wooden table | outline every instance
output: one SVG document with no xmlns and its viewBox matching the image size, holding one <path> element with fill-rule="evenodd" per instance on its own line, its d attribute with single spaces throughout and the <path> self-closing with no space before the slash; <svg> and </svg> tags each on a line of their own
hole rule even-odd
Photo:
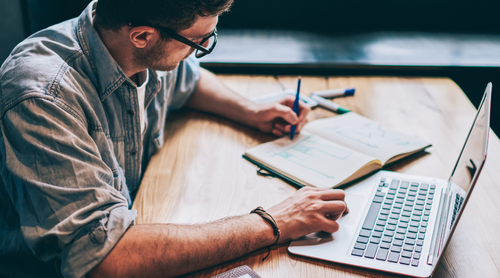
<svg viewBox="0 0 500 278">
<path fill-rule="evenodd" d="M 246 149 L 273 139 L 272 136 L 218 117 L 188 110 L 170 113 L 166 130 L 165 146 L 151 159 L 133 207 L 138 213 L 137 223 L 197 223 L 210 221 L 228 216 L 245 214 L 259 205 L 268 208 L 278 203 L 295 192 L 295 188 L 277 179 L 256 176 L 256 166 L 240 157 Z M 353 111 L 406 134 L 419 137 L 434 144 L 427 152 L 402 161 L 388 170 L 447 179 L 451 172 L 473 120 L 476 110 L 456 84 L 451 80 L 443 78 L 353 77 L 318 77 L 303 77 L 301 92 L 307 94 L 313 91 L 331 88 L 356 87 L 356 96 L 336 99 L 337 103 Z M 500 141 L 492 131 L 490 138 L 488 156 L 485 167 L 463 216 L 436 272 L 434 277 L 500 277 Z M 235 260 L 186 276 L 191 277 L 210 277 L 238 266 L 246 264 L 263 277 L 388 277 L 388 274 L 291 255 L 287 250 L 288 244 L 272 247 L 270 256 L 262 263 L 267 250 L 262 249 Z M 221 80 L 234 91 L 247 97 L 252 97 L 287 89 L 296 89 L 296 76 L 248 76 L 220 75 Z M 318 108 L 310 113 L 309 120 L 334 116 L 331 112 Z"/>
</svg>

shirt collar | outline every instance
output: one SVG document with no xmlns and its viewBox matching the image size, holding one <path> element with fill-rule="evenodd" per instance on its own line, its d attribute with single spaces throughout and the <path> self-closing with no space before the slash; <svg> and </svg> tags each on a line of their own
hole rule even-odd
<svg viewBox="0 0 500 278">
<path fill-rule="evenodd" d="M 127 82 L 133 86 L 137 85 L 129 79 L 111 55 L 94 27 L 92 14 L 97 4 L 97 0 L 93 0 L 82 13 L 78 20 L 77 33 L 83 52 L 87 56 L 96 75 L 97 79 L 97 88 L 101 101 L 103 101 L 120 86 L 125 82 Z M 157 75 L 155 71 L 148 70 L 151 75 L 149 81 L 156 81 Z M 153 90 L 159 89 L 159 84 L 155 83 L 152 87 L 158 87 Z"/>
</svg>

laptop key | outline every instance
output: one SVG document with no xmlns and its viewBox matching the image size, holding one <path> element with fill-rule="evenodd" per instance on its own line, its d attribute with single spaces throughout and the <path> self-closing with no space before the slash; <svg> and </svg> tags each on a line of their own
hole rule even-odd
<svg viewBox="0 0 500 278">
<path fill-rule="evenodd" d="M 389 217 L 392 219 L 399 219 L 399 214 L 391 214 Z"/>
<path fill-rule="evenodd" d="M 414 208 L 416 210 L 421 211 L 425 208 L 421 205 L 416 205 Z"/>
<path fill-rule="evenodd" d="M 402 181 L 400 185 L 400 188 L 405 189 L 407 189 L 409 185 L 409 182 L 407 181 Z"/>
<path fill-rule="evenodd" d="M 414 227 L 410 227 L 408 230 L 410 231 L 408 232 L 417 233 L 418 231 L 418 229 Z"/>
<path fill-rule="evenodd" d="M 379 220 L 379 222 L 378 220 L 376 224 L 379 226 L 385 226 L 387 224 L 386 221 L 383 221 Z M 363 228 L 365 228 L 364 226 Z"/>
<path fill-rule="evenodd" d="M 422 246 L 423 244 L 423 240 L 417 240 L 417 242 L 416 242 L 418 246 Z"/>
<path fill-rule="evenodd" d="M 372 237 L 378 237 L 378 238 L 382 237 L 382 233 L 378 231 L 375 231 L 372 233 Z"/>
<path fill-rule="evenodd" d="M 392 242 L 392 237 L 384 236 L 382 239 L 383 242 L 387 242 L 388 243 Z"/>
<path fill-rule="evenodd" d="M 405 199 L 403 198 L 397 198 L 396 200 L 395 198 L 395 203 L 399 204 L 403 204 Z"/>
<path fill-rule="evenodd" d="M 401 247 L 396 246 L 392 246 L 390 250 L 391 250 L 391 254 L 392 252 L 399 253 L 401 252 Z"/>
<path fill-rule="evenodd" d="M 354 248 L 351 254 L 352 255 L 362 257 L 364 252 L 363 250 L 355 249 Z"/>
<path fill-rule="evenodd" d="M 429 216 L 430 214 L 430 210 L 425 210 L 424 213 L 425 216 Z"/>
<path fill-rule="evenodd" d="M 390 262 L 397 263 L 399 258 L 399 253 L 394 252 L 390 252 L 388 260 Z"/>
<path fill-rule="evenodd" d="M 413 221 L 417 221 L 417 222 L 421 220 L 421 217 L 419 216 L 414 216 L 410 219 Z"/>
<path fill-rule="evenodd" d="M 378 247 L 378 245 L 376 244 L 369 244 L 367 250 L 366 248 L 365 256 L 363 257 L 373 259 L 375 257 Z"/>
<path fill-rule="evenodd" d="M 395 203 L 393 207 L 397 209 L 402 209 L 403 205 L 400 203 L 396 203 L 396 205 Z"/>
<path fill-rule="evenodd" d="M 427 226 L 427 222 L 423 222 L 421 223 L 421 227 L 422 227 L 426 228 Z"/>
<path fill-rule="evenodd" d="M 365 237 L 369 237 L 371 232 L 372 231 L 368 230 L 363 229 L 361 230 L 359 235 Z"/>
<path fill-rule="evenodd" d="M 411 258 L 412 256 L 412 252 L 404 251 L 401 253 L 401 256 L 407 258 Z"/>
<path fill-rule="evenodd" d="M 383 197 L 378 197 L 376 196 L 373 200 L 374 203 L 382 203 L 384 199 Z"/>
<path fill-rule="evenodd" d="M 405 244 L 403 247 L 403 249 L 404 251 L 413 252 L 414 247 L 412 246 L 414 245 L 409 245 Z"/>
<path fill-rule="evenodd" d="M 420 233 L 426 233 L 426 228 L 420 228 Z"/>
<path fill-rule="evenodd" d="M 375 195 L 375 196 L 380 197 L 385 197 L 385 193 L 381 192 L 377 192 Z"/>
<path fill-rule="evenodd" d="M 388 220 L 388 215 L 379 215 L 378 220 L 383 220 L 384 221 Z"/>
<path fill-rule="evenodd" d="M 418 234 L 409 232 L 407 235 L 407 238 L 414 239 L 416 239 L 417 235 Z"/>
<path fill-rule="evenodd" d="M 413 209 L 413 207 L 411 206 L 404 206 L 403 210 L 409 212 L 411 212 Z"/>
<path fill-rule="evenodd" d="M 383 242 L 380 244 L 380 248 L 384 249 L 388 249 L 392 246 L 391 245 L 390 243 Z"/>
<path fill-rule="evenodd" d="M 355 249 L 365 250 L 367 245 L 365 244 L 360 243 L 356 243 L 354 246 Z"/>
<path fill-rule="evenodd" d="M 420 255 L 422 254 L 418 253 L 414 253 L 413 258 L 415 260 L 419 260 L 420 259 Z"/>
<path fill-rule="evenodd" d="M 412 221 L 410 223 L 411 228 L 412 227 L 418 227 L 420 224 L 420 222 Z"/>
<path fill-rule="evenodd" d="M 370 238 L 370 243 L 375 244 L 379 244 L 380 242 L 380 238 L 375 237 L 371 237 L 373 238 Z"/>
<path fill-rule="evenodd" d="M 384 230 L 384 226 L 376 226 L 374 229 L 374 231 L 381 232 L 385 231 Z"/>
<path fill-rule="evenodd" d="M 419 234 L 418 237 L 418 239 L 423 240 L 425 238 L 425 234 Z"/>
<path fill-rule="evenodd" d="M 392 206 L 390 205 L 384 204 L 382 207 L 382 209 L 390 210 Z"/>
<path fill-rule="evenodd" d="M 404 240 L 405 236 L 404 234 L 396 234 L 394 238 L 398 240 Z"/>
<path fill-rule="evenodd" d="M 387 230 L 384 232 L 384 236 L 389 237 L 391 237 L 391 239 L 394 235 L 394 231 Z"/>
<path fill-rule="evenodd" d="M 396 225 L 387 225 L 386 230 L 389 231 L 395 231 L 396 229 Z"/>
<path fill-rule="evenodd" d="M 361 236 L 357 238 L 357 242 L 359 243 L 363 243 L 364 244 L 368 243 L 368 239 L 367 237 L 363 237 Z"/>
<path fill-rule="evenodd" d="M 389 219 L 387 223 L 390 225 L 397 225 L 398 221 L 393 219 Z"/>
<path fill-rule="evenodd" d="M 423 182 L 420 186 L 421 189 L 424 190 L 428 190 L 429 186 L 429 184 L 424 184 Z"/>
<path fill-rule="evenodd" d="M 412 247 L 415 243 L 415 240 L 413 239 L 406 239 L 405 244 L 412 245 Z"/>
<path fill-rule="evenodd" d="M 401 215 L 405 217 L 410 217 L 411 215 L 411 211 L 403 211 Z"/>
<path fill-rule="evenodd" d="M 397 246 L 399 247 L 403 246 L 403 241 L 401 240 L 394 240 L 392 244 L 394 245 L 392 246 Z"/>
<path fill-rule="evenodd" d="M 400 181 L 398 180 L 392 180 L 390 187 L 390 189 L 398 189 Z"/>
<path fill-rule="evenodd" d="M 396 214 L 400 214 L 401 213 L 401 209 L 394 208 L 392 211 L 392 213 Z"/>
<path fill-rule="evenodd" d="M 372 230 L 377 216 L 380 209 L 381 205 L 380 203 L 372 203 L 366 217 L 362 227 L 363 229 Z"/>
<path fill-rule="evenodd" d="M 400 220 L 402 222 L 406 222 L 407 224 L 410 220 L 410 218 L 408 217 L 401 217 Z"/>
<path fill-rule="evenodd" d="M 417 195 L 417 199 L 423 201 L 427 200 L 425 199 L 427 198 L 423 195 L 419 195 L 418 197 Z"/>
<path fill-rule="evenodd" d="M 420 205 L 421 206 L 425 204 L 425 201 L 421 200 L 417 200 L 415 203 L 417 204 L 415 205 Z"/>
<path fill-rule="evenodd" d="M 422 211 L 415 210 L 414 212 L 413 210 L 413 215 L 418 216 L 422 216 Z"/>
<path fill-rule="evenodd" d="M 399 221 L 398 227 L 401 228 L 406 229 L 408 227 L 408 223 L 400 222 Z"/>
<path fill-rule="evenodd" d="M 402 228 L 398 228 L 396 231 L 396 233 L 401 234 L 405 234 L 406 233 L 406 229 Z"/>
<path fill-rule="evenodd" d="M 408 258 L 403 258 L 405 257 L 401 258 L 400 263 L 400 264 L 409 265 L 410 263 L 410 259 Z"/>
<path fill-rule="evenodd" d="M 384 215 L 388 215 L 390 212 L 390 210 L 386 209 L 382 209 L 380 212 L 380 214 Z"/>
<path fill-rule="evenodd" d="M 415 248 L 415 252 L 420 253 L 421 253 L 422 249 L 422 246 L 416 246 Z"/>
<path fill-rule="evenodd" d="M 389 252 L 389 250 L 385 249 L 380 249 L 377 255 L 376 259 L 379 260 L 385 261 L 387 258 L 387 256 Z"/>
</svg>

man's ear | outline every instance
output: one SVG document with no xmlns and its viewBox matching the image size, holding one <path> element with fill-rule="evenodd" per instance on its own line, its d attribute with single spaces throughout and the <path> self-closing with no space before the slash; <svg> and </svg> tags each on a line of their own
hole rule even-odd
<svg viewBox="0 0 500 278">
<path fill-rule="evenodd" d="M 134 27 L 130 29 L 129 33 L 129 37 L 133 45 L 138 48 L 144 48 L 150 44 L 155 42 L 157 38 L 155 38 L 159 35 L 153 27 L 145 26 L 137 26 L 139 27 Z"/>
</svg>

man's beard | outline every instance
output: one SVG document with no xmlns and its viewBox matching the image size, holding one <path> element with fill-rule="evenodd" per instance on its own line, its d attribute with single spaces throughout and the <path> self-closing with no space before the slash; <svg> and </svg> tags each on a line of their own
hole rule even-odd
<svg viewBox="0 0 500 278">
<path fill-rule="evenodd" d="M 142 68 L 147 68 L 153 70 L 166 71 L 170 71 L 178 67 L 178 63 L 174 64 L 169 64 L 164 60 L 166 53 L 165 54 L 166 45 L 166 41 L 160 39 L 152 48 L 147 50 L 143 49 L 136 49 L 133 53 L 133 61 L 136 66 L 140 66 Z"/>
</svg>

